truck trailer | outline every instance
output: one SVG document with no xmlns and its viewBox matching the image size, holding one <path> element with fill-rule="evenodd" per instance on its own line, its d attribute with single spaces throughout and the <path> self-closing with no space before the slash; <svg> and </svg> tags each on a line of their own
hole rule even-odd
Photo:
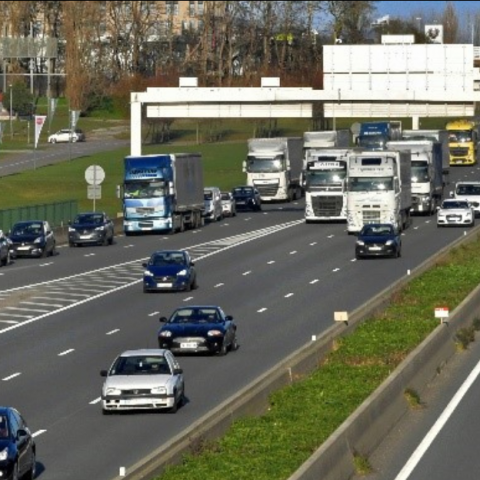
<svg viewBox="0 0 480 480">
<path fill-rule="evenodd" d="M 303 161 L 302 155 L 303 147 L 303 139 L 299 137 L 278 137 L 276 138 L 267 138 L 249 139 L 247 159 L 243 163 L 243 171 L 247 173 L 247 185 L 255 187 L 259 191 L 262 201 L 279 201 L 288 202 L 301 198 L 303 191 L 300 183 Z"/>
<path fill-rule="evenodd" d="M 347 230 L 349 234 L 359 233 L 365 223 L 391 223 L 401 231 L 410 224 L 411 194 L 411 156 L 409 152 L 399 151 L 364 151 L 360 152 L 354 152 L 349 156 L 347 198 Z"/>
<path fill-rule="evenodd" d="M 374 122 L 364 122 L 360 123 L 360 129 L 359 134 L 356 140 L 357 146 L 358 146 L 366 150 L 385 150 L 387 141 L 397 140 L 401 139 L 402 133 L 402 125 L 401 121 L 378 121 Z"/>
<path fill-rule="evenodd" d="M 120 190 L 123 204 L 123 227 L 125 235 L 149 232 L 168 232 L 173 233 L 190 228 L 197 228 L 203 225 L 204 201 L 203 168 L 201 155 L 196 153 L 179 153 L 175 154 L 158 154 L 135 156 L 128 156 L 124 158 L 124 183 Z"/>
</svg>

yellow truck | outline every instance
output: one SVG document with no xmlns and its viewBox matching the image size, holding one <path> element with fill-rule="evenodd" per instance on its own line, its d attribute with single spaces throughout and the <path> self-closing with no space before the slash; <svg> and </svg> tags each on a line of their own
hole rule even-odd
<svg viewBox="0 0 480 480">
<path fill-rule="evenodd" d="M 475 122 L 468 120 L 456 120 L 446 123 L 446 129 L 448 133 L 449 153 L 449 163 L 451 166 L 458 165 L 474 165 L 477 161 L 477 156 L 478 128 Z"/>
</svg>

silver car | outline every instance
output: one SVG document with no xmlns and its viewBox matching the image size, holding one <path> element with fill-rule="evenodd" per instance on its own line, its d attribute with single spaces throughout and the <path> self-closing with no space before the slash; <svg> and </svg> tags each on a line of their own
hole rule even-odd
<svg viewBox="0 0 480 480">
<path fill-rule="evenodd" d="M 442 202 L 441 207 L 437 207 L 437 227 L 452 226 L 462 226 L 473 227 L 475 224 L 475 214 L 472 206 L 467 200 L 447 199 Z"/>
<path fill-rule="evenodd" d="M 106 378 L 102 388 L 101 400 L 103 415 L 124 410 L 167 409 L 174 414 L 184 402 L 185 389 L 183 371 L 172 352 L 165 349 L 140 349 L 125 351 L 116 358 L 109 370 L 103 370 L 99 373 Z"/>
<path fill-rule="evenodd" d="M 237 212 L 236 211 L 236 201 L 231 192 L 222 192 L 221 195 L 221 201 L 223 213 L 224 217 L 229 216 L 227 217 L 231 217 L 236 216 Z"/>
<path fill-rule="evenodd" d="M 48 143 L 67 143 L 71 142 L 75 143 L 78 142 L 82 142 L 86 140 L 85 134 L 82 130 L 78 129 L 71 130 L 69 129 L 62 129 L 53 134 L 48 137 Z"/>
</svg>

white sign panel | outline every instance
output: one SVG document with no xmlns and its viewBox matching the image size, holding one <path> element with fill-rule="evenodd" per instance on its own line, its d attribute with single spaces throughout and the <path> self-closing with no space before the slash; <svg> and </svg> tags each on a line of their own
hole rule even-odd
<svg viewBox="0 0 480 480">
<path fill-rule="evenodd" d="M 86 182 L 90 185 L 100 185 L 103 181 L 105 178 L 105 173 L 104 169 L 100 166 L 96 165 L 91 165 L 86 169 L 85 174 L 85 178 Z"/>
<path fill-rule="evenodd" d="M 101 186 L 99 185 L 88 185 L 87 190 L 87 199 L 89 199 L 96 200 L 101 199 Z"/>
</svg>

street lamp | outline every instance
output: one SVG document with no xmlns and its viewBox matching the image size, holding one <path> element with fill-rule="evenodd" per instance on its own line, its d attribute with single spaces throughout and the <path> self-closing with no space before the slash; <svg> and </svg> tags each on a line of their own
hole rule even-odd
<svg viewBox="0 0 480 480">
<path fill-rule="evenodd" d="M 13 138 L 13 128 L 12 115 L 13 111 L 12 106 L 12 96 L 13 91 L 12 88 L 12 84 L 9 85 L 10 93 L 10 136 L 12 140 Z"/>
</svg>

